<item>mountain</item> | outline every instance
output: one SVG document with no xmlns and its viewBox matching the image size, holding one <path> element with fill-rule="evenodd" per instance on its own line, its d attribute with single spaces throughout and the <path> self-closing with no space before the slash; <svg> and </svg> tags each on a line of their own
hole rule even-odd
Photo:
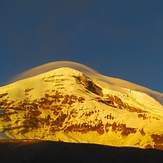
<svg viewBox="0 0 163 163">
<path fill-rule="evenodd" d="M 135 84 L 119 79 L 105 76 L 98 73 L 87 66 L 71 62 L 57 62 L 41 66 L 28 71 L 20 75 L 11 83 L 0 88 L 0 135 L 1 139 L 34 139 L 81 143 L 88 143 L 99 144 L 122 147 L 128 146 L 132 147 L 147 148 L 163 149 L 163 94 Z"/>
</svg>

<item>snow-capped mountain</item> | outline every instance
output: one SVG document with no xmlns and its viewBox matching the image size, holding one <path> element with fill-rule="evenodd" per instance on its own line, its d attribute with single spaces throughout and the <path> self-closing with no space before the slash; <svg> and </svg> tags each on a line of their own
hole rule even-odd
<svg viewBox="0 0 163 163">
<path fill-rule="evenodd" d="M 84 65 L 71 62 L 55 62 L 38 67 L 28 71 L 20 75 L 11 83 L 0 88 L 0 138 L 25 139 L 34 139 L 49 140 L 69 142 L 76 142 L 102 144 L 114 146 L 128 146 L 144 148 L 150 148 L 163 149 L 163 94 L 135 84 L 119 79 L 104 76 Z"/>
</svg>

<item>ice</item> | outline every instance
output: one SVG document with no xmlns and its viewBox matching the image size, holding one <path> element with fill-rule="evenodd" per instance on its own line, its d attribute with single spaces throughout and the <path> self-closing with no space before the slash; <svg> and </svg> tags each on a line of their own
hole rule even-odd
<svg viewBox="0 0 163 163">
<path fill-rule="evenodd" d="M 10 137 L 6 136 L 3 132 L 0 132 L 0 139 L 8 139 Z"/>
</svg>

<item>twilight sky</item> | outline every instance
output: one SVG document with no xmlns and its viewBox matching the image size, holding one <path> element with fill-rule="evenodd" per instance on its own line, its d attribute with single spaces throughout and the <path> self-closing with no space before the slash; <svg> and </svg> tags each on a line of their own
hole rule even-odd
<svg viewBox="0 0 163 163">
<path fill-rule="evenodd" d="M 163 0 L 1 0 L 0 3 L 0 86 L 4 85 L 14 76 L 26 70 L 49 62 L 65 60 L 78 62 L 86 65 L 107 76 L 116 77 L 141 85 L 163 93 L 163 6 Z"/>
</svg>

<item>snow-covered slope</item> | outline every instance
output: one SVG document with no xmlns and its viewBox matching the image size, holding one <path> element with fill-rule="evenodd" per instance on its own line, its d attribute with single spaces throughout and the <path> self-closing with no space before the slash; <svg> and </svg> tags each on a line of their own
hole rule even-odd
<svg viewBox="0 0 163 163">
<path fill-rule="evenodd" d="M 130 146 L 144 148 L 152 148 L 163 149 L 163 94 L 156 92 L 144 87 L 122 80 L 104 76 L 85 66 L 80 64 L 74 63 L 75 67 L 68 62 L 65 68 L 60 62 L 59 66 L 54 69 L 39 73 L 29 76 L 26 74 L 32 74 L 37 68 L 31 70 L 24 74 L 22 78 L 18 77 L 19 80 L 0 88 L 0 137 L 5 138 L 6 137 L 16 139 L 38 139 L 71 142 L 83 142 L 109 145 L 116 146 Z"/>
</svg>

